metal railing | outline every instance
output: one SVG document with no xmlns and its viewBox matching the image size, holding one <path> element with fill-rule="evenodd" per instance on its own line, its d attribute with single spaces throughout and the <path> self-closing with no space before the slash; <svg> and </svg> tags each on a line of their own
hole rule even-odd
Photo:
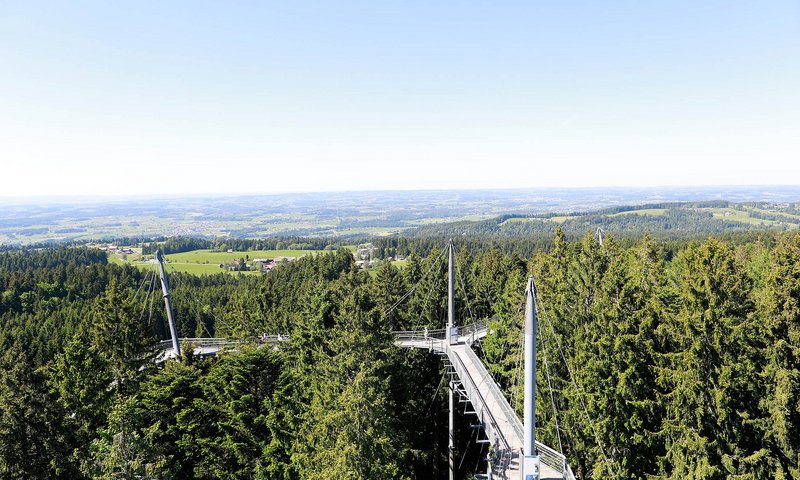
<svg viewBox="0 0 800 480">
<path fill-rule="evenodd" d="M 576 478 L 573 472 L 569 466 L 565 461 L 565 471 L 563 472 L 564 478 L 566 480 L 576 480 Z"/>
<path fill-rule="evenodd" d="M 487 328 L 487 323 L 484 319 L 476 322 L 466 325 L 458 327 L 458 337 L 468 336 L 474 333 L 479 333 Z"/>
<path fill-rule="evenodd" d="M 250 342 L 257 344 L 280 342 L 289 341 L 289 335 L 275 334 L 277 335 L 263 335 L 260 337 L 254 337 L 242 340 L 223 338 L 191 337 L 185 337 L 179 338 L 181 344 L 190 344 L 197 348 L 222 347 L 236 346 L 246 342 Z M 155 347 L 160 350 L 168 350 L 172 348 L 172 344 L 171 340 L 162 340 Z"/>
<path fill-rule="evenodd" d="M 465 351 L 471 362 L 475 363 L 481 376 L 480 381 L 488 385 L 490 393 L 495 401 L 500 407 L 504 416 L 508 419 L 517 435 L 521 441 L 524 437 L 524 429 L 521 421 L 494 380 L 484 366 L 481 361 L 471 348 L 466 348 Z M 537 441 L 536 446 L 538 453 L 544 464 L 560 473 L 564 474 L 565 456 L 549 447 Z"/>
<path fill-rule="evenodd" d="M 446 329 L 432 329 L 428 330 L 396 331 L 392 332 L 397 340 L 402 341 L 413 341 L 431 339 L 442 340 L 446 338 Z"/>
<path fill-rule="evenodd" d="M 499 435 L 498 428 L 495 417 L 489 412 L 484 400 L 474 382 L 482 382 L 488 385 L 490 394 L 508 420 L 520 441 L 524 439 L 524 431 L 523 424 L 499 387 L 486 369 L 482 362 L 471 348 L 466 348 L 465 352 L 471 362 L 475 364 L 481 378 L 473 379 L 466 373 L 466 369 L 457 355 L 448 355 L 455 368 L 461 382 L 471 399 L 475 398 L 482 403 L 478 406 L 474 405 L 476 412 L 485 412 Z M 446 329 L 399 331 L 393 332 L 397 341 L 413 347 L 424 346 L 431 350 L 448 350 L 442 341 L 446 338 Z M 536 448 L 543 463 L 559 473 L 567 480 L 575 480 L 574 475 L 566 461 L 565 455 L 537 441 Z M 472 336 L 473 341 L 478 334 L 485 333 L 488 326 L 486 321 L 480 321 L 467 325 L 458 327 L 458 335 L 459 339 Z M 506 439 L 498 435 L 504 443 L 509 455 L 513 455 Z M 511 456 L 503 460 L 510 462 Z"/>
<path fill-rule="evenodd" d="M 180 338 L 180 344 L 189 343 L 197 347 L 220 347 L 237 345 L 241 342 L 224 338 Z M 167 350 L 172 348 L 172 344 L 171 340 L 164 340 L 157 343 L 157 348 L 161 350 Z"/>
<path fill-rule="evenodd" d="M 510 466 L 514 453 L 509 444 L 507 439 L 503 436 L 496 419 L 486 404 L 478 388 L 459 356 L 448 349 L 448 356 L 468 397 L 480 420 L 484 425 L 489 424 L 495 438 L 502 443 L 501 448 L 496 449 L 500 456 L 500 461 L 494 467 L 504 470 Z M 466 350 L 472 351 L 468 347 Z M 478 405 L 474 404 L 477 400 Z"/>
<path fill-rule="evenodd" d="M 398 341 L 414 341 L 424 339 L 432 338 L 441 340 L 446 338 L 446 328 L 432 329 L 397 331 L 392 332 Z M 459 338 L 466 337 L 475 334 L 485 333 L 487 326 L 487 322 L 483 320 L 471 324 L 457 327 L 457 335 Z"/>
<path fill-rule="evenodd" d="M 271 335 L 267 335 L 265 334 L 257 339 L 259 343 L 263 343 L 282 342 L 289 340 L 289 336 L 281 334 Z"/>
</svg>

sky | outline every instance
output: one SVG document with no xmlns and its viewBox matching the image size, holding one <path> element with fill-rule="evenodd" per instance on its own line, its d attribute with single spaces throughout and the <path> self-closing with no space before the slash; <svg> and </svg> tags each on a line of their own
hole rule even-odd
<svg viewBox="0 0 800 480">
<path fill-rule="evenodd" d="M 5 1 L 0 1 L 0 196 L 261 193 L 362 190 L 693 185 L 800 185 L 800 3 L 795 0 L 737 0 L 373 1 L 209 2 Z"/>
</svg>

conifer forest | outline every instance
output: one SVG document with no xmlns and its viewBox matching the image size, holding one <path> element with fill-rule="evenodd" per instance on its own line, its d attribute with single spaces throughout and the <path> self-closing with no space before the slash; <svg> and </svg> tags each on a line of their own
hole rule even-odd
<svg viewBox="0 0 800 480">
<path fill-rule="evenodd" d="M 370 272 L 357 267 L 351 251 L 341 248 L 299 258 L 259 275 L 169 273 L 179 337 L 222 337 L 241 341 L 236 348 L 210 357 L 195 357 L 187 347 L 179 360 L 156 361 L 158 342 L 170 338 L 155 270 L 110 263 L 105 252 L 78 246 L 6 249 L 0 257 L 0 479 L 425 479 L 447 477 L 447 387 L 442 359 L 425 351 L 395 347 L 393 331 L 443 327 L 447 313 L 447 265 L 441 254 L 447 239 L 416 237 L 375 241 L 383 255 L 408 254 L 401 266 L 387 260 Z M 522 414 L 521 311 L 528 276 L 535 279 L 538 306 L 537 437 L 565 454 L 578 479 L 653 480 L 800 479 L 800 234 L 793 232 L 749 232 L 741 235 L 671 239 L 571 237 L 559 229 L 548 240 L 456 238 L 456 322 L 489 321 L 489 334 L 475 349 L 513 406 Z M 459 414 L 456 429 L 457 478 L 471 478 L 484 468 L 485 449 L 471 440 L 470 418 Z M 284 335 L 287 340 L 273 345 L 258 340 L 264 335 Z"/>
</svg>

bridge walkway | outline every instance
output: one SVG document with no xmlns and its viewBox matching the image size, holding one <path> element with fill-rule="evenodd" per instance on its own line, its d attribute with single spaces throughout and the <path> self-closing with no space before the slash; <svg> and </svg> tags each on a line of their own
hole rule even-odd
<svg viewBox="0 0 800 480">
<path fill-rule="evenodd" d="M 495 452 L 492 466 L 493 478 L 516 480 L 520 478 L 523 438 L 523 425 L 503 394 L 471 347 L 473 343 L 484 338 L 489 333 L 485 321 L 455 328 L 453 336 L 457 340 L 451 345 L 445 345 L 446 329 L 395 332 L 396 345 L 402 348 L 424 349 L 439 354 L 446 358 L 454 380 L 459 386 L 457 391 L 470 405 Z M 563 455 L 541 443 L 536 441 L 537 450 L 541 458 L 541 480 L 575 479 Z M 239 342 L 220 338 L 187 338 L 181 340 L 193 346 L 195 355 L 201 356 L 214 355 L 222 350 L 231 349 L 235 350 Z M 159 343 L 159 362 L 176 355 L 169 340 Z M 284 341 L 289 337 L 282 335 L 261 337 L 261 343 L 270 343 Z"/>
<path fill-rule="evenodd" d="M 444 329 L 395 332 L 398 347 L 426 349 L 446 357 L 460 386 L 459 391 L 469 402 L 495 452 L 492 468 L 493 478 L 516 480 L 520 478 L 521 460 L 524 434 L 522 422 L 471 347 L 472 343 L 485 337 L 488 330 L 484 322 L 457 328 L 456 342 L 452 345 L 446 345 Z M 563 455 L 541 443 L 536 441 L 537 450 L 541 458 L 541 480 L 574 479 Z"/>
<path fill-rule="evenodd" d="M 180 338 L 182 344 L 191 346 L 193 350 L 193 355 L 199 357 L 213 356 L 223 350 L 235 350 L 242 343 L 240 340 L 221 338 Z M 165 340 L 158 343 L 156 347 L 158 354 L 155 362 L 160 363 L 170 358 L 174 358 L 177 356 L 172 344 L 171 340 Z M 270 344 L 288 340 L 288 336 L 284 335 L 264 335 L 259 338 L 252 340 L 254 344 Z"/>
</svg>

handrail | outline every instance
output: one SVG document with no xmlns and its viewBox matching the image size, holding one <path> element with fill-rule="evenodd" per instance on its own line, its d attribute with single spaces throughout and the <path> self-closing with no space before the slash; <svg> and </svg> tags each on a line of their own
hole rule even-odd
<svg viewBox="0 0 800 480">
<path fill-rule="evenodd" d="M 506 398 L 502 393 L 492 377 L 484 367 L 482 362 L 471 348 L 464 349 L 471 361 L 479 366 L 477 369 L 481 376 L 481 381 L 488 385 L 491 394 L 497 404 L 501 406 L 504 414 L 511 422 L 515 432 L 521 440 L 525 437 L 523 427 L 517 416 L 516 412 L 510 406 Z"/>
<path fill-rule="evenodd" d="M 392 332 L 397 339 L 399 340 L 433 338 L 438 339 L 442 339 L 446 338 L 446 329 L 432 329 L 428 330 L 420 330 L 400 331 L 396 331 Z"/>
<path fill-rule="evenodd" d="M 471 402 L 475 399 L 479 399 L 480 405 L 473 405 L 477 413 L 488 418 L 494 432 L 496 432 L 495 437 L 504 443 L 504 448 L 500 449 L 503 452 L 501 461 L 497 467 L 504 468 L 509 465 L 513 456 L 513 452 L 506 438 L 501 433 L 500 427 L 491 411 L 486 404 L 477 386 L 474 381 L 468 373 L 466 367 L 460 358 L 448 348 L 448 355 L 460 380 L 463 387 L 464 387 Z M 481 422 L 485 422 L 485 418 L 481 418 Z"/>
<path fill-rule="evenodd" d="M 520 441 L 524 438 L 524 429 L 521 421 L 507 399 L 486 369 L 482 362 L 471 348 L 467 347 L 465 350 L 470 362 L 475 363 L 480 379 L 472 379 L 466 372 L 466 368 L 458 355 L 448 354 L 465 389 L 469 386 L 476 394 L 470 395 L 470 399 L 475 398 L 480 399 L 481 405 L 476 407 L 476 411 L 482 411 L 489 417 L 495 430 L 499 433 L 499 427 L 495 418 L 488 409 L 483 398 L 474 382 L 477 380 L 486 384 L 493 399 L 500 407 L 502 413 L 508 420 Z M 565 480 L 575 480 L 575 476 L 566 461 L 566 457 L 559 452 L 537 441 L 536 449 L 543 463 L 564 476 Z M 439 342 L 446 337 L 446 329 L 431 330 L 397 331 L 393 333 L 398 342 L 421 342 L 428 340 L 428 349 L 433 349 L 433 342 Z M 467 325 L 458 327 L 458 335 L 460 342 L 471 335 L 485 332 L 488 326 L 486 321 L 480 321 Z M 506 450 L 512 454 L 507 440 L 499 434 L 506 446 Z M 446 350 L 450 352 L 449 346 L 439 345 L 437 350 Z M 410 346 L 419 348 L 419 345 L 407 344 L 403 346 Z M 471 344 L 468 338 L 465 343 Z"/>
<path fill-rule="evenodd" d="M 524 439 L 524 432 L 523 425 L 516 413 L 512 408 L 498 386 L 483 365 L 483 364 L 471 348 L 466 348 L 465 350 L 470 358 L 470 361 L 476 363 L 477 369 L 481 376 L 480 380 L 489 386 L 489 390 L 496 403 L 500 405 L 501 409 L 506 417 L 511 423 L 514 430 L 520 440 Z M 546 465 L 563 474 L 564 470 L 565 456 L 549 447 L 537 441 L 536 448 L 542 460 Z"/>
<path fill-rule="evenodd" d="M 242 340 L 223 338 L 195 337 L 183 337 L 179 339 L 182 343 L 189 343 L 197 347 L 219 347 L 239 345 L 243 342 Z M 277 334 L 275 335 L 263 335 L 260 337 L 250 339 L 251 341 L 261 343 L 283 342 L 289 339 L 288 335 Z M 156 344 L 156 348 L 160 350 L 167 350 L 172 349 L 172 344 L 171 340 L 162 340 Z"/>
<path fill-rule="evenodd" d="M 240 342 L 223 338 L 181 338 L 181 343 L 185 342 L 193 344 L 200 347 L 213 346 L 221 346 L 236 345 L 240 343 Z M 165 340 L 159 342 L 155 347 L 162 350 L 167 350 L 172 348 L 171 340 Z"/>
<path fill-rule="evenodd" d="M 407 330 L 393 331 L 394 336 L 399 340 L 413 340 L 423 338 L 427 338 L 446 339 L 446 328 L 441 328 L 439 329 Z M 467 325 L 457 327 L 457 337 L 463 337 L 475 334 L 480 333 L 487 328 L 487 323 L 484 319 Z"/>
<path fill-rule="evenodd" d="M 565 471 L 563 472 L 565 480 L 576 480 L 576 478 L 572 470 L 569 465 L 565 462 L 564 463 L 565 467 Z"/>
<path fill-rule="evenodd" d="M 487 328 L 487 321 L 483 320 L 480 320 L 467 325 L 462 326 L 458 327 L 458 333 L 459 337 L 469 335 L 473 333 L 477 333 L 481 330 Z"/>
</svg>

